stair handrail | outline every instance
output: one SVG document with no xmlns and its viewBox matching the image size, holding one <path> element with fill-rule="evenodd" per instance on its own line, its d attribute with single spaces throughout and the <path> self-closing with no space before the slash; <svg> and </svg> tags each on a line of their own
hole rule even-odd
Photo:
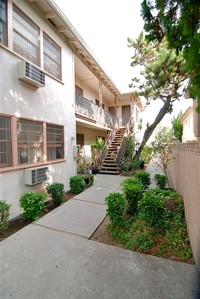
<svg viewBox="0 0 200 299">
<path fill-rule="evenodd" d="M 113 140 L 117 130 L 118 129 L 116 125 L 112 131 L 111 131 L 109 136 L 106 141 L 104 147 L 100 156 L 101 163 L 102 162 L 103 162 L 108 152 L 110 146 Z"/>
<path fill-rule="evenodd" d="M 131 116 L 126 126 L 126 128 L 124 134 L 124 135 L 121 142 L 119 146 L 119 149 L 117 154 L 116 161 L 118 169 L 119 169 L 123 155 L 124 155 L 125 151 L 126 142 L 127 138 L 131 132 L 131 130 L 133 126 L 133 120 Z"/>
</svg>

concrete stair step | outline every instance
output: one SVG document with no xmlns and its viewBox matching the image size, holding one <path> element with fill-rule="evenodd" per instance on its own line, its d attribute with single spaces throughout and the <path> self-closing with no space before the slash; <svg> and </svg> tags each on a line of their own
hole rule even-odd
<svg viewBox="0 0 200 299">
<path fill-rule="evenodd" d="M 100 173 L 105 174 L 109 174 L 118 175 L 119 173 L 119 171 L 106 171 L 100 170 L 99 174 Z"/>
</svg>

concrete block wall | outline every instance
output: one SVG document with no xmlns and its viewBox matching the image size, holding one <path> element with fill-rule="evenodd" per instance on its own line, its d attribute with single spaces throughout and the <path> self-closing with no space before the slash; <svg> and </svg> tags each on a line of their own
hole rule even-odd
<svg viewBox="0 0 200 299">
<path fill-rule="evenodd" d="M 200 141 L 199 143 L 181 144 L 175 145 L 172 152 L 173 158 L 170 162 L 168 168 L 169 176 L 174 188 L 183 196 L 184 203 L 185 209 L 185 216 L 186 218 L 188 231 L 195 261 L 200 273 Z"/>
</svg>

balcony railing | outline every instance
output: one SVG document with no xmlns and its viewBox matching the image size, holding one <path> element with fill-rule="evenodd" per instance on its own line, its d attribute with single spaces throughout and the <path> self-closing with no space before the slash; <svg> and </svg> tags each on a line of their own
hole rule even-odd
<svg viewBox="0 0 200 299">
<path fill-rule="evenodd" d="M 101 123 L 106 124 L 109 126 L 114 126 L 115 123 L 114 116 L 100 108 L 85 98 L 77 94 L 75 96 L 75 103 L 76 107 L 75 109 L 76 113 L 77 113 L 85 117 L 87 117 L 93 120 Z"/>
</svg>

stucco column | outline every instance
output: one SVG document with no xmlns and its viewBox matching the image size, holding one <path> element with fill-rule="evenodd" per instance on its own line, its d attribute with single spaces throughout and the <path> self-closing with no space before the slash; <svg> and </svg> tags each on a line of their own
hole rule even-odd
<svg viewBox="0 0 200 299">
<path fill-rule="evenodd" d="M 102 83 L 103 82 L 99 81 L 99 106 L 102 110 Z"/>
<path fill-rule="evenodd" d="M 115 127 L 118 127 L 119 126 L 118 122 L 117 113 L 117 99 L 115 96 L 114 101 L 114 111 L 115 123 Z"/>
</svg>

